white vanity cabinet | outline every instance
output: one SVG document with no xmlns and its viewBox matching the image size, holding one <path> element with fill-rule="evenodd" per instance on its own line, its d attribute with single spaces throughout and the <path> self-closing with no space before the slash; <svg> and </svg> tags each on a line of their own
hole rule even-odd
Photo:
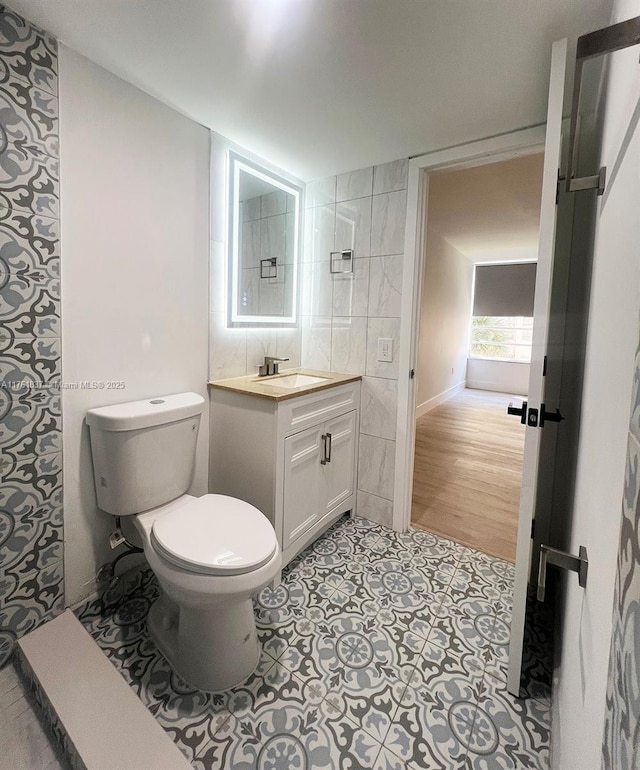
<svg viewBox="0 0 640 770">
<path fill-rule="evenodd" d="M 283 553 L 283 565 L 290 561 L 340 516 L 355 507 L 357 442 L 359 426 L 360 383 L 356 377 L 348 382 L 280 398 L 262 396 L 230 389 L 213 382 L 211 390 L 210 471 L 210 492 L 231 495 L 251 503 L 267 515 L 275 528 Z"/>
</svg>

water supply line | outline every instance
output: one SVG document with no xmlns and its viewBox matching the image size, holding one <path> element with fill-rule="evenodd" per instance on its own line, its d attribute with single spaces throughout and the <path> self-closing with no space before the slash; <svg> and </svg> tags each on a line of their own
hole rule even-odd
<svg viewBox="0 0 640 770">
<path fill-rule="evenodd" d="M 116 565 L 124 558 L 139 553 L 143 553 L 143 549 L 130 542 L 126 537 L 121 527 L 121 516 L 116 516 L 116 528 L 109 537 L 110 546 L 112 550 L 122 545 L 126 545 L 127 549 L 116 556 L 113 560 L 102 565 L 99 569 L 96 576 L 98 585 L 108 585 L 109 588 L 114 588 L 117 584 L 119 580 L 119 576 L 115 574 Z"/>
</svg>

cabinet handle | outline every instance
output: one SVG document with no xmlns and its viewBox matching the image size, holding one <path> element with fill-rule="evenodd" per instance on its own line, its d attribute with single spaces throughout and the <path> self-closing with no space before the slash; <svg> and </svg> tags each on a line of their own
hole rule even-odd
<svg viewBox="0 0 640 770">
<path fill-rule="evenodd" d="M 320 460 L 320 464 L 325 465 L 327 462 L 327 434 L 321 434 L 322 446 L 322 455 Z"/>
<path fill-rule="evenodd" d="M 320 462 L 323 466 L 331 462 L 331 443 L 332 435 L 329 433 L 321 435 L 322 443 L 322 456 Z"/>
</svg>

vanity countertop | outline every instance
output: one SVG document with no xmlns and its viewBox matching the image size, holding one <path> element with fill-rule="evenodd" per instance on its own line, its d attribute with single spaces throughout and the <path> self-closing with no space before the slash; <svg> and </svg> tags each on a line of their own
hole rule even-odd
<svg viewBox="0 0 640 770">
<path fill-rule="evenodd" d="M 282 401 L 336 386 L 361 380 L 361 376 L 357 375 L 298 368 L 292 369 L 283 369 L 276 375 L 260 377 L 256 375 L 251 375 L 234 378 L 209 381 L 209 387 L 227 390 L 277 401 Z M 320 381 L 294 386 L 283 387 L 278 385 L 278 381 L 287 378 L 291 382 L 291 376 L 302 375 L 309 378 L 321 378 Z"/>
</svg>

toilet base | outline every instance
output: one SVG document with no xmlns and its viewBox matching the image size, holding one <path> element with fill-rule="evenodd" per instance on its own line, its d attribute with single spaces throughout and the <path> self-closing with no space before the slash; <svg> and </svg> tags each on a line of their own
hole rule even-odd
<svg viewBox="0 0 640 770">
<path fill-rule="evenodd" d="M 149 633 L 173 669 L 187 682 L 197 689 L 214 692 L 230 688 L 247 678 L 257 667 L 260 654 L 251 599 L 220 606 L 210 610 L 196 609 L 177 605 L 162 594 L 151 607 L 147 622 Z"/>
</svg>

